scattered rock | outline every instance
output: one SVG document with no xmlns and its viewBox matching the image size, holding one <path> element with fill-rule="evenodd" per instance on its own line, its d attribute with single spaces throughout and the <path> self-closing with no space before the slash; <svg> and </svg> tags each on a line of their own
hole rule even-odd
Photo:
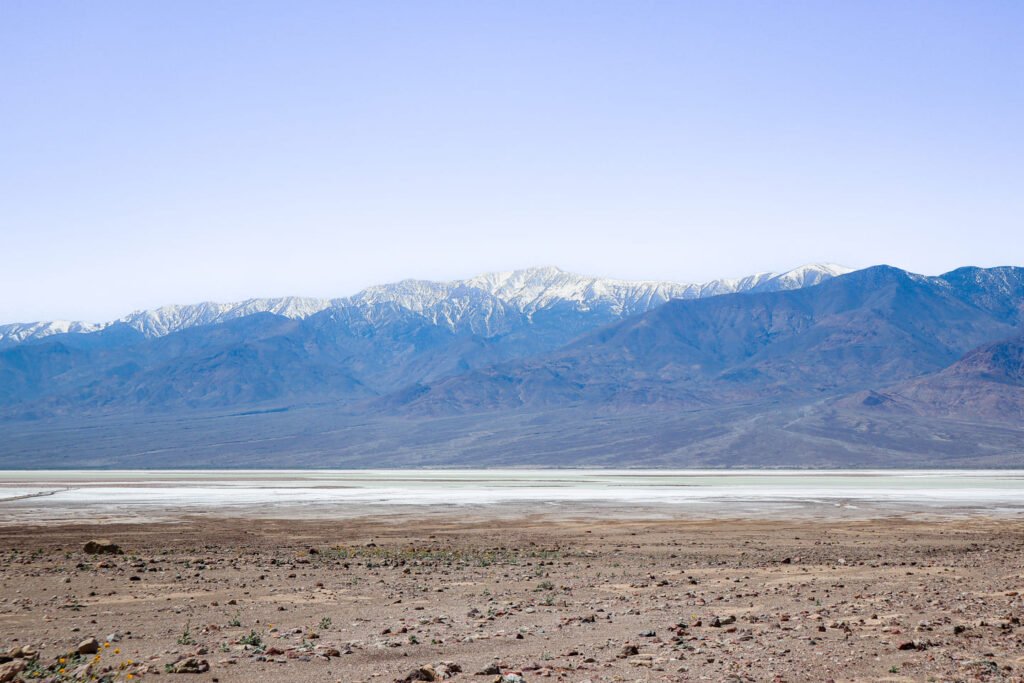
<svg viewBox="0 0 1024 683">
<path fill-rule="evenodd" d="M 81 655 L 92 655 L 97 653 L 99 649 L 99 644 L 95 637 L 91 637 L 80 642 L 76 648 L 76 652 Z"/>
<path fill-rule="evenodd" d="M 207 661 L 194 656 L 188 656 L 173 663 L 169 668 L 169 673 L 182 674 L 197 674 L 207 672 L 210 668 Z"/>
<path fill-rule="evenodd" d="M 99 539 L 97 540 L 91 540 L 86 543 L 83 548 L 84 552 L 88 554 L 110 554 L 119 555 L 124 553 L 118 545 L 107 539 Z"/>
<path fill-rule="evenodd" d="M 462 670 L 460 665 L 449 662 L 442 662 L 435 665 L 428 664 L 421 666 L 407 674 L 405 678 L 399 679 L 395 683 L 411 683 L 415 681 L 439 681 L 446 680 L 461 672 Z"/>
<path fill-rule="evenodd" d="M 22 659 L 16 659 L 0 665 L 0 683 L 8 683 L 14 680 L 17 675 L 26 668 L 27 664 L 26 660 Z"/>
</svg>

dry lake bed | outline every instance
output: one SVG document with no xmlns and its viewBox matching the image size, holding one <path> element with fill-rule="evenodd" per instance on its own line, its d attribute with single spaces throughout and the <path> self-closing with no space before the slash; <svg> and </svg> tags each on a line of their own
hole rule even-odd
<svg viewBox="0 0 1024 683">
<path fill-rule="evenodd" d="M 1019 472 L 736 472 L 561 470 L 464 471 L 380 472 L 4 472 L 0 478 L 0 680 L 374 681 L 452 680 L 473 681 L 1024 681 L 1024 475 Z"/>
</svg>

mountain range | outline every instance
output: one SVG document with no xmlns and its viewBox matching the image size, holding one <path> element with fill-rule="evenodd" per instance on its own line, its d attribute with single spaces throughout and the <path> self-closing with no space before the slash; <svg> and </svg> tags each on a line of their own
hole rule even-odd
<svg viewBox="0 0 1024 683">
<path fill-rule="evenodd" d="M 529 315 L 560 305 L 602 310 L 612 317 L 641 312 L 671 299 L 695 299 L 727 293 L 782 290 L 812 285 L 851 270 L 835 264 L 811 264 L 782 273 L 767 272 L 736 279 L 721 279 L 699 284 L 620 280 L 579 276 L 551 267 L 486 274 L 469 279 L 447 282 L 411 280 L 368 288 L 351 297 L 331 299 L 301 297 L 259 298 L 233 303 L 206 302 L 188 305 L 172 305 L 134 312 L 113 321 L 98 323 L 59 320 L 24 323 L 0 324 L 0 348 L 61 334 L 86 334 L 116 326 L 130 328 L 150 339 L 198 326 L 219 323 L 259 313 L 269 313 L 293 319 L 304 319 L 329 308 L 363 310 L 369 320 L 385 316 L 395 309 L 421 314 L 434 324 L 456 329 L 464 327 L 489 335 L 500 331 L 503 311 Z"/>
<path fill-rule="evenodd" d="M 787 272 L 695 285 L 586 278 L 549 267 L 493 274 L 447 283 L 412 281 L 374 287 L 344 299 L 256 299 L 240 303 L 165 307 L 102 324 L 54 323 L 0 327 L 4 348 L 0 349 L 0 466 L 452 466 L 456 465 L 811 466 L 1024 466 L 1024 268 L 962 268 L 933 278 L 882 265 L 857 271 L 820 264 Z"/>
</svg>

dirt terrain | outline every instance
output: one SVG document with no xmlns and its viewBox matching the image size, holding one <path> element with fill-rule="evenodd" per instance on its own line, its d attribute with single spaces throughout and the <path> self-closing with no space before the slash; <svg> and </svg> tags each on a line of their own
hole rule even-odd
<svg viewBox="0 0 1024 683">
<path fill-rule="evenodd" d="M 410 515 L 341 521 L 244 519 L 192 516 L 173 524 L 0 525 L 0 681 L 43 680 L 341 681 L 652 681 L 1024 681 L 1024 523 L 1013 520 L 738 521 L 493 519 L 452 515 L 418 519 Z M 109 539 L 122 553 L 101 544 L 84 549 L 92 539 Z"/>
</svg>

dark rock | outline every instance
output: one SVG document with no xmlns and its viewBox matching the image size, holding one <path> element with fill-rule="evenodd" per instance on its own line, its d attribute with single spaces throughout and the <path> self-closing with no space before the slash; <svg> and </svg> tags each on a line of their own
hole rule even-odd
<svg viewBox="0 0 1024 683">
<path fill-rule="evenodd" d="M 207 661 L 194 656 L 190 656 L 179 660 L 170 666 L 169 673 L 182 674 L 197 674 L 207 672 L 210 668 Z"/>
<path fill-rule="evenodd" d="M 635 645 L 629 644 L 624 646 L 619 655 L 619 658 L 625 658 L 639 654 L 639 648 Z"/>
<path fill-rule="evenodd" d="M 14 680 L 27 666 L 27 662 L 23 659 L 16 659 L 0 665 L 0 683 L 8 683 Z"/>
<path fill-rule="evenodd" d="M 118 545 L 107 539 L 99 539 L 97 540 L 91 540 L 86 543 L 83 548 L 84 552 L 88 554 L 112 554 L 119 555 L 124 553 Z"/>
<path fill-rule="evenodd" d="M 91 637 L 80 642 L 76 648 L 76 652 L 81 655 L 92 655 L 97 653 L 99 649 L 99 644 L 95 637 Z"/>
</svg>

